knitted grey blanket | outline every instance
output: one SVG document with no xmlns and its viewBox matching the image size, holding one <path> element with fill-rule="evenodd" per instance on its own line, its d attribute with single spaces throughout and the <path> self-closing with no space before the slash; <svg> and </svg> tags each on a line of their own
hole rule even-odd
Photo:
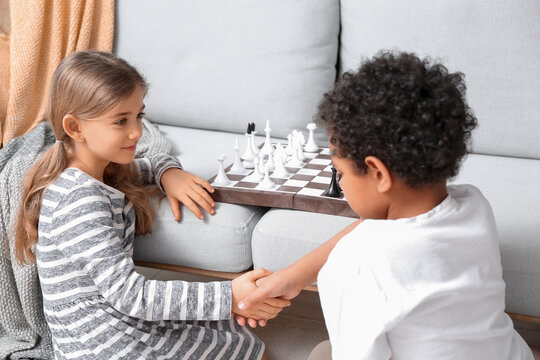
<svg viewBox="0 0 540 360">
<path fill-rule="evenodd" d="M 0 263 L 0 359 L 54 359 L 50 332 L 44 318 L 42 306 L 42 296 L 35 264 L 21 266 L 15 258 L 13 240 L 10 230 L 22 197 L 22 179 L 25 173 L 55 141 L 54 134 L 48 123 L 42 122 L 31 132 L 8 142 L 4 148 L 0 149 Z M 143 119 L 143 135 L 137 147 L 136 157 L 150 156 L 156 153 L 170 153 L 171 145 L 166 141 L 156 126 Z"/>
</svg>

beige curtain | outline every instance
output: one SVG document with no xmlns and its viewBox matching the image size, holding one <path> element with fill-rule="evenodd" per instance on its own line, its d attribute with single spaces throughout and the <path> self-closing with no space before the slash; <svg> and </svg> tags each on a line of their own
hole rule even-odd
<svg viewBox="0 0 540 360">
<path fill-rule="evenodd" d="M 1 147 L 5 145 L 10 139 L 22 135 L 31 130 L 43 119 L 47 85 L 55 68 L 64 57 L 75 51 L 91 49 L 106 51 L 112 51 L 114 31 L 114 0 L 0 0 L 0 121 L 2 121 L 0 132 Z"/>
</svg>

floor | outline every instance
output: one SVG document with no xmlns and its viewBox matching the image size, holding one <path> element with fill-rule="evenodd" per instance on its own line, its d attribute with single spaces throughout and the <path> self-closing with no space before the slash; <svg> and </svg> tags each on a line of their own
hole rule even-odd
<svg viewBox="0 0 540 360">
<path fill-rule="evenodd" d="M 267 347 L 267 360 L 303 360 L 307 359 L 312 349 L 320 342 L 329 338 L 328 337 L 317 293 L 303 291 L 294 301 L 292 306 L 283 310 L 279 317 L 270 321 L 266 327 L 253 329 L 254 333 L 264 341 Z M 148 278 L 160 280 L 212 281 L 217 279 L 194 275 L 162 270 L 141 267 L 137 267 L 137 271 Z M 540 360 L 540 325 L 516 322 L 515 326 L 518 331 L 533 349 L 535 360 Z"/>
</svg>

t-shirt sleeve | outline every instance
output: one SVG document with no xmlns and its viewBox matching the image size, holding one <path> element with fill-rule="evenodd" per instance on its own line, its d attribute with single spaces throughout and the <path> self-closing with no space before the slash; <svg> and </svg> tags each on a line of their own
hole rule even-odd
<svg viewBox="0 0 540 360">
<path fill-rule="evenodd" d="M 223 282 L 197 282 L 148 280 L 137 272 L 130 254 L 123 249 L 121 236 L 123 229 L 115 228 L 113 220 L 114 213 L 110 198 L 97 186 L 85 186 L 74 189 L 64 196 L 53 213 L 51 235 L 60 252 L 73 263 L 73 271 L 82 271 L 92 278 L 100 293 L 108 303 L 123 314 L 150 321 L 163 320 L 221 320 L 231 318 L 231 283 L 227 281 Z"/>
<path fill-rule="evenodd" d="M 161 153 L 162 154 L 156 154 L 148 158 L 138 158 L 134 160 L 134 163 L 140 176 L 141 182 L 145 185 L 158 185 L 161 189 L 163 191 L 160 180 L 163 173 L 170 168 L 177 168 L 182 169 L 182 165 L 178 159 L 170 155 Z"/>
</svg>

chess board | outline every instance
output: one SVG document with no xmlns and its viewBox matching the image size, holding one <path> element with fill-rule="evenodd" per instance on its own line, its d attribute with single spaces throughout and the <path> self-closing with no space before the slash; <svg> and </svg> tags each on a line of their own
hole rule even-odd
<svg viewBox="0 0 540 360">
<path fill-rule="evenodd" d="M 246 178 L 254 169 L 248 169 L 240 174 L 231 172 L 231 166 L 225 167 L 225 172 L 230 181 L 228 185 L 224 186 L 212 184 L 216 176 L 208 180 L 216 191 L 211 195 L 215 201 L 239 204 L 273 207 L 307 211 L 351 217 L 358 217 L 349 206 L 343 195 L 337 199 L 323 195 L 331 180 L 332 168 L 330 153 L 328 148 L 321 148 L 315 153 L 305 153 L 306 159 L 300 168 L 284 164 L 290 174 L 288 178 L 275 178 L 270 173 L 270 178 L 276 185 L 271 189 L 261 189 L 260 183 L 250 181 Z"/>
</svg>

